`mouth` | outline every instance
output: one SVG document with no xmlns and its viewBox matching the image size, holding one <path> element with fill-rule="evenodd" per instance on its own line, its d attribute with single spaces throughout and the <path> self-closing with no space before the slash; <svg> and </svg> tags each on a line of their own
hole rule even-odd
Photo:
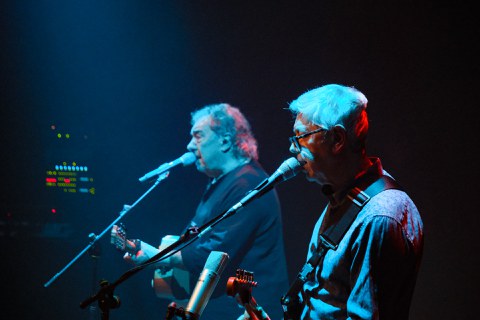
<svg viewBox="0 0 480 320">
<path fill-rule="evenodd" d="M 198 166 L 202 166 L 203 162 L 200 154 L 196 154 L 197 160 L 196 158 L 195 164 Z"/>
<path fill-rule="evenodd" d="M 300 153 L 296 156 L 296 157 L 299 162 L 301 163 L 302 167 L 304 167 L 306 165 L 307 161 L 302 157 Z"/>
<path fill-rule="evenodd" d="M 298 154 L 296 158 L 300 162 L 302 166 L 300 170 L 303 173 L 308 175 L 308 172 L 307 167 L 306 169 L 308 163 L 306 159 L 301 156 L 301 154 Z"/>
</svg>

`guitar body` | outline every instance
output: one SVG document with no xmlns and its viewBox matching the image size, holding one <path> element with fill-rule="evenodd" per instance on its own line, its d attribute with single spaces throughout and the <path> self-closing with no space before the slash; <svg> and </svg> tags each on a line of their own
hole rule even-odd
<svg viewBox="0 0 480 320">
<path fill-rule="evenodd" d="M 191 294 L 190 281 L 190 274 L 188 271 L 177 268 L 173 268 L 157 267 L 154 272 L 154 276 L 152 280 L 152 286 L 158 298 L 172 299 L 172 297 L 176 299 L 184 300 L 189 298 Z M 159 250 L 161 250 L 178 240 L 179 236 L 168 235 L 162 238 Z"/>
<path fill-rule="evenodd" d="M 166 299 L 185 300 L 189 298 L 191 294 L 190 275 L 188 271 L 177 268 L 170 268 L 163 266 L 158 266 L 155 270 L 151 284 L 157 297 Z M 117 250 L 134 255 L 138 252 L 135 242 L 127 239 L 125 227 L 121 224 L 119 225 L 114 225 L 111 231 L 111 243 L 115 246 Z M 157 252 L 162 250 L 173 243 L 178 240 L 179 236 L 168 235 L 162 238 L 160 246 L 157 249 L 143 242 L 144 245 L 152 248 Z"/>
</svg>

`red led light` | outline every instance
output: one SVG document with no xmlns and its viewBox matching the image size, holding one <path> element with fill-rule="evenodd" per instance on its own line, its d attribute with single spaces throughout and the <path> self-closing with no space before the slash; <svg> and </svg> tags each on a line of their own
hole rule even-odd
<svg viewBox="0 0 480 320">
<path fill-rule="evenodd" d="M 72 181 L 70 179 L 66 178 L 64 180 L 65 183 L 69 183 Z"/>
<path fill-rule="evenodd" d="M 51 211 L 54 215 L 56 213 L 56 209 L 54 208 L 52 208 Z"/>
<path fill-rule="evenodd" d="M 57 181 L 57 179 L 55 178 L 46 178 L 46 182 L 51 183 L 56 183 Z"/>
</svg>

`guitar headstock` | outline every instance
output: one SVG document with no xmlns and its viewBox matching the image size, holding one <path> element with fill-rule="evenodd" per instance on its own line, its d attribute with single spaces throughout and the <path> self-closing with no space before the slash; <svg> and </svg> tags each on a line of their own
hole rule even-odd
<svg viewBox="0 0 480 320">
<path fill-rule="evenodd" d="M 248 313 L 249 319 L 254 320 L 271 320 L 268 315 L 261 306 L 259 306 L 252 295 L 252 288 L 257 286 L 257 282 L 254 279 L 254 273 L 243 269 L 237 269 L 236 273 L 236 277 L 230 277 L 227 282 L 227 295 L 234 297 L 240 305 L 244 307 L 246 312 Z"/>
<path fill-rule="evenodd" d="M 230 277 L 227 282 L 227 295 L 234 297 L 237 296 L 244 305 L 250 302 L 252 298 L 252 287 L 256 287 L 258 283 L 254 279 L 254 273 L 243 269 L 237 269 L 235 277 Z"/>
<path fill-rule="evenodd" d="M 117 250 L 124 251 L 127 249 L 126 245 L 127 247 L 126 229 L 123 223 L 118 224 L 120 225 L 115 225 L 112 227 L 111 234 L 111 244 L 113 244 Z"/>
</svg>

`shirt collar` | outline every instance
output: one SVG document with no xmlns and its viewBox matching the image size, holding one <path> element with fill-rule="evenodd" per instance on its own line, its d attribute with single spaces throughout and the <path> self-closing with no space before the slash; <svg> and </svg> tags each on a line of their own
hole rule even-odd
<svg viewBox="0 0 480 320">
<path fill-rule="evenodd" d="M 371 183 L 383 175 L 383 167 L 380 158 L 376 157 L 369 157 L 369 159 L 372 163 L 370 167 L 366 170 L 353 181 L 353 183 L 343 190 L 338 193 L 341 196 L 337 197 L 337 193 L 334 194 L 333 191 L 329 185 L 325 185 L 322 187 L 322 191 L 328 199 L 332 207 L 335 207 L 342 203 L 348 191 L 355 187 L 357 187 L 363 190 Z M 338 201 L 336 199 L 342 199 Z"/>
</svg>

